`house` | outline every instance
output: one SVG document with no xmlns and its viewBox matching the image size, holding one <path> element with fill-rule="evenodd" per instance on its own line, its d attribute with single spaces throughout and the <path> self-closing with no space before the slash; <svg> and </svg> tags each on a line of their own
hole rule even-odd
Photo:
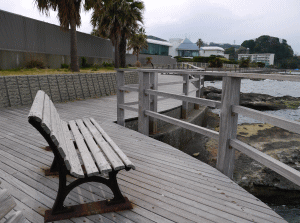
<svg viewBox="0 0 300 223">
<path fill-rule="evenodd" d="M 186 38 L 186 39 L 173 38 L 168 41 L 172 44 L 172 47 L 170 49 L 170 55 L 173 57 L 177 56 L 186 57 L 192 57 L 199 56 L 199 48 L 196 44 L 191 42 L 190 40 Z"/>
<path fill-rule="evenodd" d="M 223 48 L 215 46 L 207 46 L 205 47 L 201 47 L 200 50 L 200 56 L 207 57 L 212 56 L 210 55 L 221 56 L 225 57 L 225 53 L 224 55 L 225 50 Z"/>
<path fill-rule="evenodd" d="M 274 60 L 275 54 L 269 53 L 263 53 L 261 54 L 238 54 L 238 60 L 241 60 L 243 58 L 245 59 L 250 58 L 250 61 L 253 62 L 260 62 L 265 63 L 266 66 L 273 65 L 274 65 Z"/>
</svg>

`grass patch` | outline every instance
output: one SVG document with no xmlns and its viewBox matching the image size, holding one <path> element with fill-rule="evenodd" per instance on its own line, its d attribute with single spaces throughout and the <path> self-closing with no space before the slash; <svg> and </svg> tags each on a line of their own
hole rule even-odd
<svg viewBox="0 0 300 223">
<path fill-rule="evenodd" d="M 59 74 L 86 73 L 109 73 L 116 72 L 113 67 L 107 67 L 105 68 L 96 68 L 98 69 L 90 68 L 82 68 L 81 67 L 80 72 L 71 72 L 71 70 L 66 68 L 56 69 L 40 69 L 34 68 L 28 69 L 24 68 L 20 68 L 5 70 L 0 70 L 0 76 L 10 76 L 29 75 L 52 75 Z"/>
<path fill-rule="evenodd" d="M 284 103 L 287 107 L 287 108 L 294 109 L 298 109 L 298 108 L 300 105 L 300 101 L 283 101 Z"/>
</svg>

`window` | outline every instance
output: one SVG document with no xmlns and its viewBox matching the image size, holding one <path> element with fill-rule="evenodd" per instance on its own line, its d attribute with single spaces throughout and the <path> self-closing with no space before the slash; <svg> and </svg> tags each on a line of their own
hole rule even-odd
<svg viewBox="0 0 300 223">
<path fill-rule="evenodd" d="M 178 50 L 178 56 L 185 57 L 192 57 L 199 56 L 199 51 L 187 50 Z"/>
<path fill-rule="evenodd" d="M 159 55 L 163 55 L 168 56 L 169 54 L 169 48 L 168 46 L 160 45 L 156 44 L 148 43 L 148 49 L 146 50 L 147 49 L 142 49 L 141 54 Z"/>
</svg>

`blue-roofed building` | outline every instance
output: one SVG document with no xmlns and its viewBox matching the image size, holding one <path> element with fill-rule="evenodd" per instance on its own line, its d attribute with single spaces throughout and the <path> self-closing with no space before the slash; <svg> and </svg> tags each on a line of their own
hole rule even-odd
<svg viewBox="0 0 300 223">
<path fill-rule="evenodd" d="M 175 38 L 177 39 L 170 39 L 170 44 L 171 42 L 172 46 L 170 49 L 170 55 L 174 57 L 176 56 L 187 57 L 192 57 L 199 56 L 199 50 L 198 46 L 194 43 L 193 43 L 188 39 L 187 38 L 183 40 L 184 39 L 179 39 Z"/>
</svg>

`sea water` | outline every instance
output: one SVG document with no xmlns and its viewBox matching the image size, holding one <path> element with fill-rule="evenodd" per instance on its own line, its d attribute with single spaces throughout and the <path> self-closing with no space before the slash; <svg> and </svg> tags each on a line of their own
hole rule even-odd
<svg viewBox="0 0 300 223">
<path fill-rule="evenodd" d="M 288 95 L 295 97 L 300 97 L 300 82 L 284 81 L 268 80 L 263 80 L 257 81 L 246 79 L 241 79 L 241 93 L 256 93 L 267 94 L 273 96 L 279 97 Z M 263 111 L 266 113 L 272 114 L 290 120 L 300 121 L 300 108 L 296 109 L 285 109 L 273 111 Z M 239 116 L 238 124 L 246 123 L 260 123 L 262 122 L 240 115 Z M 206 81 L 204 85 L 207 86 L 212 86 L 222 90 L 222 81 Z M 219 114 L 220 110 L 216 109 L 212 111 Z"/>
</svg>

